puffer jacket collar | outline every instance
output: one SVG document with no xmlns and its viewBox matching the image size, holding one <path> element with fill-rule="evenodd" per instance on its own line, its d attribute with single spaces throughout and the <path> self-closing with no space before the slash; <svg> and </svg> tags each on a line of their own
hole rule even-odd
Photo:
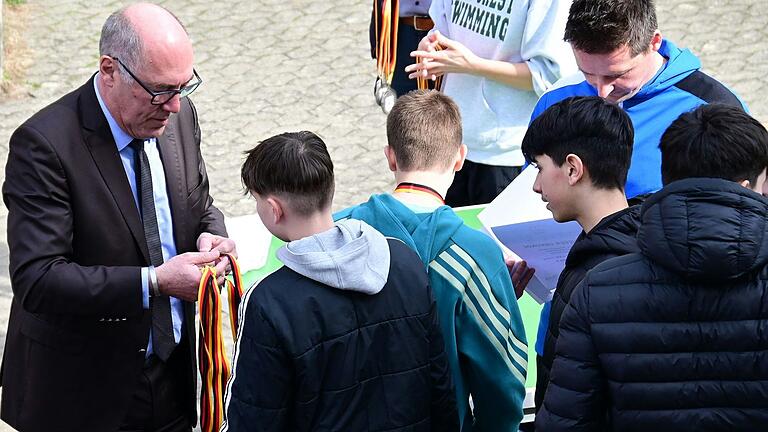
<svg viewBox="0 0 768 432">
<path fill-rule="evenodd" d="M 636 241 L 636 236 L 639 224 L 640 206 L 633 206 L 609 215 L 603 219 L 588 233 L 583 232 L 575 242 L 566 259 L 566 268 L 579 267 L 596 256 L 609 255 L 621 255 L 638 252 Z"/>
<path fill-rule="evenodd" d="M 764 267 L 768 261 L 768 240 L 766 219 L 768 215 L 768 199 L 732 181 L 710 178 L 691 178 L 671 183 L 652 196 L 643 204 L 641 212 L 641 225 L 638 235 L 638 242 L 642 253 L 658 264 L 690 280 L 722 280 L 735 279 Z"/>
</svg>

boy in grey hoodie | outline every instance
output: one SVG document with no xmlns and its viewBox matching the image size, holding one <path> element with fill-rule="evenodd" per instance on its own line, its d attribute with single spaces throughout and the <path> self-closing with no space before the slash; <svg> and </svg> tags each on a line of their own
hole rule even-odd
<svg viewBox="0 0 768 432">
<path fill-rule="evenodd" d="M 255 286 L 244 296 L 232 375 L 227 389 L 224 431 L 285 431 L 333 430 L 450 431 L 459 429 L 456 404 L 431 290 L 419 257 L 399 240 L 388 239 L 362 221 L 351 219 L 334 223 L 330 210 L 334 189 L 333 166 L 323 141 L 311 132 L 287 133 L 267 139 L 250 151 L 241 171 L 243 183 L 257 202 L 257 211 L 265 226 L 276 236 L 288 243 L 277 252 L 284 265 Z"/>
</svg>

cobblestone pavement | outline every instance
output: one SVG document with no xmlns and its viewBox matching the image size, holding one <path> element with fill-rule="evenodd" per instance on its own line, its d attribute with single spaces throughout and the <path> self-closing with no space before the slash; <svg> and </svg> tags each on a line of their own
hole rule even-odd
<svg viewBox="0 0 768 432">
<path fill-rule="evenodd" d="M 233 216 L 254 212 L 254 204 L 243 196 L 238 175 L 243 152 L 273 133 L 306 129 L 319 133 L 329 145 L 337 173 L 336 209 L 364 200 L 370 193 L 387 190 L 393 184 L 381 151 L 385 143 L 385 117 L 374 103 L 371 90 L 375 73 L 368 49 L 369 0 L 358 2 L 298 0 L 228 0 L 216 2 L 197 0 L 162 2 L 185 22 L 196 44 L 196 67 L 205 82 L 194 96 L 203 132 L 203 152 L 207 162 L 213 196 L 226 215 Z M 106 16 L 124 2 L 73 0 L 28 0 L 29 24 L 23 37 L 32 54 L 22 97 L 0 100 L 0 167 L 5 165 L 9 135 L 24 120 L 51 101 L 85 82 L 95 70 L 99 30 Z M 746 100 L 755 116 L 768 125 L 768 98 L 762 97 L 768 90 L 768 17 L 760 0 L 657 0 L 662 34 L 701 56 L 706 71 L 731 87 Z M 0 207 L 0 343 L 4 342 L 11 293 L 8 275 L 8 253 L 5 238 L 7 209 Z"/>
</svg>

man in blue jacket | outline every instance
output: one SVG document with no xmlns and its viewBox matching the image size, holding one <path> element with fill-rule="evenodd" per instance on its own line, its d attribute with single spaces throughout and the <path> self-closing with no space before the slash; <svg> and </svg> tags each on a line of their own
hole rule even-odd
<svg viewBox="0 0 768 432">
<path fill-rule="evenodd" d="M 722 84 L 700 71 L 701 64 L 698 58 L 687 49 L 681 50 L 670 41 L 663 39 L 659 29 L 653 0 L 575 0 L 571 6 L 564 37 L 572 46 L 581 73 L 562 80 L 540 98 L 531 117 L 535 119 L 549 107 L 564 99 L 574 96 L 599 96 L 622 107 L 631 118 L 634 129 L 634 146 L 625 192 L 632 205 L 661 188 L 661 155 L 658 147 L 661 135 L 678 116 L 703 104 L 721 103 L 747 110 L 741 100 Z M 535 348 L 539 356 L 544 356 L 544 340 L 547 329 L 551 304 L 547 303 L 542 312 Z"/>
<path fill-rule="evenodd" d="M 551 90 L 542 96 L 531 117 L 536 118 L 551 105 L 570 96 L 599 96 L 618 104 L 630 115 L 635 131 L 634 149 L 626 187 L 627 198 L 633 198 L 654 192 L 661 188 L 659 140 L 665 129 L 681 114 L 707 103 L 721 103 L 746 108 L 741 100 L 722 84 L 700 71 L 701 64 L 698 58 L 687 49 L 682 50 L 663 37 L 657 26 L 657 19 L 653 0 L 576 0 L 572 3 L 563 39 L 571 43 L 581 74 L 569 78 L 565 78 Z"/>
</svg>

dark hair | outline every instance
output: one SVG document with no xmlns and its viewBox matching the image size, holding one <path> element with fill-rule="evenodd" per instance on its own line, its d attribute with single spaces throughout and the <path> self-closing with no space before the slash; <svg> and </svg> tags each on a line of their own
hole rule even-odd
<svg viewBox="0 0 768 432">
<path fill-rule="evenodd" d="M 569 153 L 580 157 L 585 166 L 593 185 L 599 188 L 624 190 L 631 159 L 634 137 L 634 130 L 629 116 L 615 104 L 606 101 L 599 97 L 571 97 L 554 104 L 546 110 L 531 123 L 522 142 L 522 151 L 528 161 L 533 163 L 536 156 L 547 155 L 560 167 Z"/>
<path fill-rule="evenodd" d="M 768 131 L 756 120 L 739 108 L 721 104 L 709 104 L 700 106 L 693 111 L 680 115 L 667 129 L 662 136 L 660 143 L 662 180 L 665 185 L 677 180 L 693 177 L 705 177 L 726 179 L 732 181 L 749 180 L 753 185 L 757 178 L 768 165 Z"/>
<path fill-rule="evenodd" d="M 292 209 L 302 215 L 308 215 L 328 207 L 331 203 L 334 192 L 334 183 L 333 164 L 324 142 L 312 132 L 303 131 L 292 133 L 285 133 L 268 138 L 246 153 L 247 157 L 241 169 L 241 179 L 246 189 L 259 195 L 277 195 L 287 199 Z"/>
<path fill-rule="evenodd" d="M 653 0 L 574 0 L 570 8 L 569 16 L 566 24 L 564 40 L 571 43 L 574 49 L 591 54 L 605 54 L 627 45 L 629 46 L 633 57 L 648 50 L 651 41 L 655 32 L 658 28 L 657 17 Z"/>
<path fill-rule="evenodd" d="M 415 90 L 399 97 L 393 107 L 387 118 L 387 132 L 388 144 L 393 150 L 399 166 L 402 170 L 424 170 L 436 167 L 448 168 L 453 160 L 456 150 L 462 145 L 462 134 L 461 119 L 458 107 L 451 98 L 437 91 L 431 90 Z"/>
</svg>

